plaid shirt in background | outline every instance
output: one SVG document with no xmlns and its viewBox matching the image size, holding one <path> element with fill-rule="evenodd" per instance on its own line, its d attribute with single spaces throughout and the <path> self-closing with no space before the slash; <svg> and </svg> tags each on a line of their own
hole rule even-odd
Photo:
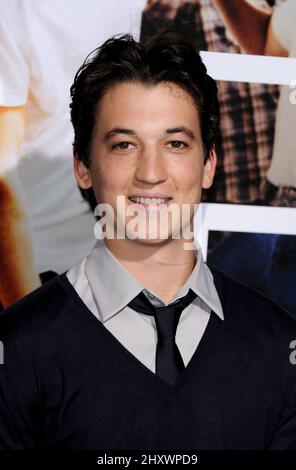
<svg viewBox="0 0 296 470">
<path fill-rule="evenodd" d="M 273 85 L 218 81 L 221 122 L 220 128 L 221 136 L 217 146 L 218 161 L 215 179 L 213 187 L 205 192 L 203 200 L 213 202 L 242 203 L 262 203 L 265 197 L 265 176 L 271 160 L 274 134 L 275 114 L 279 92 L 278 87 Z M 173 27 L 177 29 L 185 30 L 194 38 L 199 49 L 218 52 L 226 52 L 241 53 L 240 49 L 226 30 L 220 17 L 210 0 L 188 1 L 175 1 L 160 0 L 149 2 L 143 14 L 141 32 L 141 41 L 165 27 Z M 264 0 L 252 1 L 258 6 L 268 6 Z"/>
</svg>

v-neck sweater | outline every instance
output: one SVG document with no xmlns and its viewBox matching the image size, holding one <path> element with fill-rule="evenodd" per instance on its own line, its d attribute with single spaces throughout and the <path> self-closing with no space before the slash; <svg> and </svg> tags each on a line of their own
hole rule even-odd
<svg viewBox="0 0 296 470">
<path fill-rule="evenodd" d="M 296 367 L 289 359 L 291 342 L 296 339 L 296 322 L 292 316 L 268 299 L 245 287 L 218 271 L 211 268 L 224 313 L 224 321 L 212 314 L 202 338 L 190 361 L 173 386 L 168 385 L 131 354 L 103 325 L 84 304 L 64 273 L 25 297 L 0 314 L 0 338 L 4 347 L 4 364 L 0 366 L 0 449 L 49 448 L 68 449 L 175 450 L 268 449 L 296 449 Z"/>
</svg>

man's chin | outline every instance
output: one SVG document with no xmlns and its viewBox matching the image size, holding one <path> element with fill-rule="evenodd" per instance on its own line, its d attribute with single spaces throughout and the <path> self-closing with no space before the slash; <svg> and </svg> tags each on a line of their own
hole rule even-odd
<svg viewBox="0 0 296 470">
<path fill-rule="evenodd" d="M 157 245 L 164 244 L 168 242 L 172 239 L 171 234 L 167 234 L 160 236 L 161 235 L 156 236 L 152 236 L 148 233 L 149 234 L 143 233 L 145 234 L 132 234 L 134 233 L 129 234 L 127 230 L 127 239 L 128 239 L 135 242 L 139 244 L 142 244 L 146 246 L 149 245 Z"/>
<path fill-rule="evenodd" d="M 113 241 L 116 243 L 117 239 L 121 243 L 129 245 L 132 243 L 139 246 L 140 245 L 144 247 L 152 246 L 156 247 L 157 246 L 163 246 L 172 241 L 172 236 L 160 237 L 150 237 L 149 234 L 137 234 L 131 233 L 129 234 L 127 230 L 124 237 L 120 236 L 119 237 L 115 235 L 110 237 L 105 233 L 102 236 L 103 239 Z"/>
<path fill-rule="evenodd" d="M 144 245 L 156 245 L 165 244 L 173 240 L 180 240 L 183 236 L 182 227 L 175 223 L 170 223 L 168 224 L 164 224 L 160 226 L 151 227 L 143 225 L 142 227 L 137 225 L 135 230 L 135 227 L 128 224 L 125 225 L 125 234 L 128 239 Z M 189 219 L 184 226 L 186 227 L 190 225 Z M 184 237 L 187 239 L 187 236 Z"/>
</svg>

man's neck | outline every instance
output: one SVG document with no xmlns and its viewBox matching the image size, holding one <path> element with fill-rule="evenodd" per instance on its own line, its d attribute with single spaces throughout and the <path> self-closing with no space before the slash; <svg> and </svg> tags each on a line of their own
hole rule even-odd
<svg viewBox="0 0 296 470">
<path fill-rule="evenodd" d="M 112 240 L 105 239 L 105 244 L 118 261 L 122 263 L 128 271 L 141 281 L 145 288 L 152 292 L 167 304 L 171 301 L 190 275 L 194 268 L 196 261 L 196 255 L 194 250 L 184 250 L 184 242 L 182 239 L 178 240 L 165 240 L 161 243 L 149 244 L 142 241 L 132 240 L 127 239 L 121 240 L 116 239 Z"/>
</svg>

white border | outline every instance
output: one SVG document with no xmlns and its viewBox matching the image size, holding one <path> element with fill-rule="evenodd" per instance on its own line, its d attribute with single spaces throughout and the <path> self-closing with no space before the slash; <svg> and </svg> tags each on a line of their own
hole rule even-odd
<svg viewBox="0 0 296 470">
<path fill-rule="evenodd" d="M 208 204 L 200 204 L 194 220 L 194 231 L 196 239 L 201 248 L 204 259 L 207 260 L 208 236 L 210 230 L 235 232 L 262 233 L 296 235 L 296 212 L 295 208 L 243 205 L 206 203 Z"/>
<path fill-rule="evenodd" d="M 209 75 L 216 80 L 220 80 L 236 82 L 262 83 L 266 84 L 289 85 L 296 80 L 296 58 L 288 58 L 258 55 L 201 51 L 200 54 L 208 70 Z"/>
</svg>

